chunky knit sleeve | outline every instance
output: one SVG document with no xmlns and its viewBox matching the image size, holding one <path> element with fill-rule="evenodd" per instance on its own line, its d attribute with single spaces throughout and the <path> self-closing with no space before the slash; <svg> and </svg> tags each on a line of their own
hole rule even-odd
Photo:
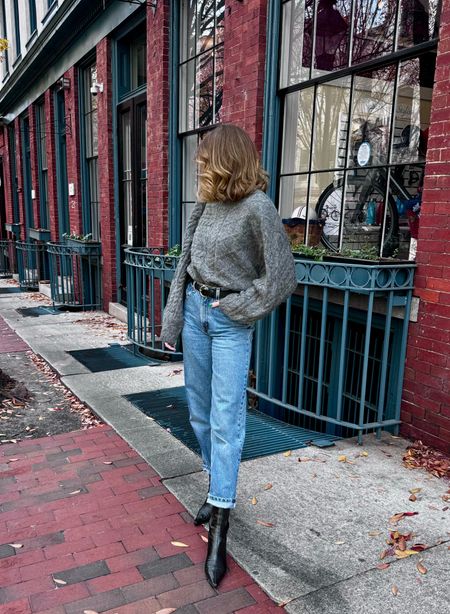
<svg viewBox="0 0 450 614">
<path fill-rule="evenodd" d="M 174 346 L 183 326 L 183 312 L 184 292 L 187 274 L 187 268 L 190 262 L 192 240 L 199 220 L 203 212 L 205 203 L 197 203 L 192 212 L 187 225 L 183 239 L 183 245 L 182 254 L 179 261 L 171 284 L 168 299 L 164 311 L 160 340 L 164 343 L 166 342 Z"/>
<path fill-rule="evenodd" d="M 267 197 L 255 214 L 254 223 L 255 240 L 259 240 L 262 248 L 261 276 L 253 280 L 251 285 L 241 292 L 228 295 L 220 300 L 220 309 L 232 319 L 239 322 L 248 323 L 263 318 L 292 294 L 297 286 L 294 258 L 291 251 L 287 235 L 282 224 L 281 218 L 272 202 Z"/>
</svg>

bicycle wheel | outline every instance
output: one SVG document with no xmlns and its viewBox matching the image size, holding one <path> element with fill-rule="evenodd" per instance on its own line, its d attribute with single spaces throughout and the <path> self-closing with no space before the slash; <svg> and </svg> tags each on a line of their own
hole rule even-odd
<svg viewBox="0 0 450 614">
<path fill-rule="evenodd" d="M 347 175 L 347 182 L 344 207 L 344 217 L 342 227 L 342 245 L 350 249 L 358 249 L 372 247 L 379 249 L 382 236 L 382 227 L 384 212 L 385 187 L 379 182 L 368 183 L 368 176 Z M 329 249 L 333 251 L 339 251 L 343 195 L 343 179 L 341 178 L 327 187 L 319 197 L 316 207 L 316 212 L 319 218 L 325 219 L 322 237 L 322 243 Z M 399 236 L 398 213 L 393 196 L 389 194 L 387 201 L 386 222 L 382 255 L 386 257 L 391 255 L 399 246 Z M 370 207 L 375 207 L 375 211 L 369 211 Z"/>
</svg>

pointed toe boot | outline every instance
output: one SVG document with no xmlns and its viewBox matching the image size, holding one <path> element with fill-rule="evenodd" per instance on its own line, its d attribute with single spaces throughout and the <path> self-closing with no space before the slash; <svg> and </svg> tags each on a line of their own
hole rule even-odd
<svg viewBox="0 0 450 614">
<path fill-rule="evenodd" d="M 213 588 L 217 587 L 225 574 L 227 570 L 226 561 L 226 541 L 229 524 L 229 516 L 230 510 L 228 509 L 212 506 L 212 510 L 209 524 L 208 545 L 207 557 L 205 563 L 205 574 L 209 583 Z"/>
</svg>

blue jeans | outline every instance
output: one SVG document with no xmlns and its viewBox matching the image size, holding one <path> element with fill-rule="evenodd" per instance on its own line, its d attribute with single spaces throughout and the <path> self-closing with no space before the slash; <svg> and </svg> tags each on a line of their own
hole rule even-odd
<svg viewBox="0 0 450 614">
<path fill-rule="evenodd" d="M 254 326 L 237 323 L 224 314 L 219 307 L 210 307 L 216 299 L 203 296 L 189 283 L 186 289 L 184 308 L 184 323 L 182 334 L 186 391 L 191 424 L 200 446 L 204 470 L 210 474 L 210 488 L 207 501 L 216 507 L 234 508 L 236 504 L 236 491 L 239 467 L 245 435 L 247 400 L 247 384 Z"/>
</svg>

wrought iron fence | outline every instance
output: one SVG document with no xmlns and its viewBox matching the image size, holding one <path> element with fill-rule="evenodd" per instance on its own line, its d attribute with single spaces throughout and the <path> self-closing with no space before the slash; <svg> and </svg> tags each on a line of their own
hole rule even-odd
<svg viewBox="0 0 450 614">
<path fill-rule="evenodd" d="M 148 248 L 126 248 L 125 253 L 125 260 L 127 285 L 128 337 L 136 346 L 149 349 L 156 354 L 167 353 L 159 340 L 162 314 L 166 303 L 171 281 L 180 257 L 165 255 L 163 248 L 158 247 Z M 175 354 L 170 355 L 177 359 L 181 357 L 180 346 Z"/>
<path fill-rule="evenodd" d="M 296 266 L 299 290 L 267 318 L 257 324 L 253 361 L 254 383 L 248 390 L 258 398 L 259 408 L 292 424 L 344 437 L 357 434 L 361 444 L 363 432 L 376 431 L 378 437 L 382 428 L 391 427 L 396 433 L 400 422 L 400 408 L 407 337 L 414 277 L 415 264 L 368 265 L 319 262 L 297 259 Z"/>
<path fill-rule="evenodd" d="M 4 278 L 11 277 L 16 271 L 15 243 L 14 241 L 1 239 L 0 242 L 0 278 Z"/>
<path fill-rule="evenodd" d="M 49 261 L 50 287 L 52 300 L 55 306 L 59 305 L 82 308 L 87 310 L 100 308 L 102 304 L 101 293 L 101 245 L 97 243 L 89 243 L 79 246 L 49 242 L 47 246 Z"/>
<path fill-rule="evenodd" d="M 299 285 L 295 294 L 256 326 L 249 392 L 261 410 L 289 423 L 306 428 L 344 437 L 357 434 L 361 443 L 363 433 L 375 430 L 378 436 L 383 428 L 398 429 L 408 326 L 414 279 L 415 264 L 373 265 L 320 262 L 297 258 L 296 268 Z M 137 346 L 149 348 L 155 352 L 164 353 L 159 337 L 162 315 L 179 257 L 164 255 L 162 248 L 128 248 L 126 254 L 128 305 L 128 336 Z M 176 354 L 181 357 L 180 345 Z"/>
<path fill-rule="evenodd" d="M 45 243 L 27 241 L 21 242 L 19 241 L 15 243 L 17 259 L 17 265 L 19 280 L 19 284 L 21 288 L 29 290 L 37 290 L 39 287 L 39 281 L 43 279 L 45 267 Z"/>
</svg>

